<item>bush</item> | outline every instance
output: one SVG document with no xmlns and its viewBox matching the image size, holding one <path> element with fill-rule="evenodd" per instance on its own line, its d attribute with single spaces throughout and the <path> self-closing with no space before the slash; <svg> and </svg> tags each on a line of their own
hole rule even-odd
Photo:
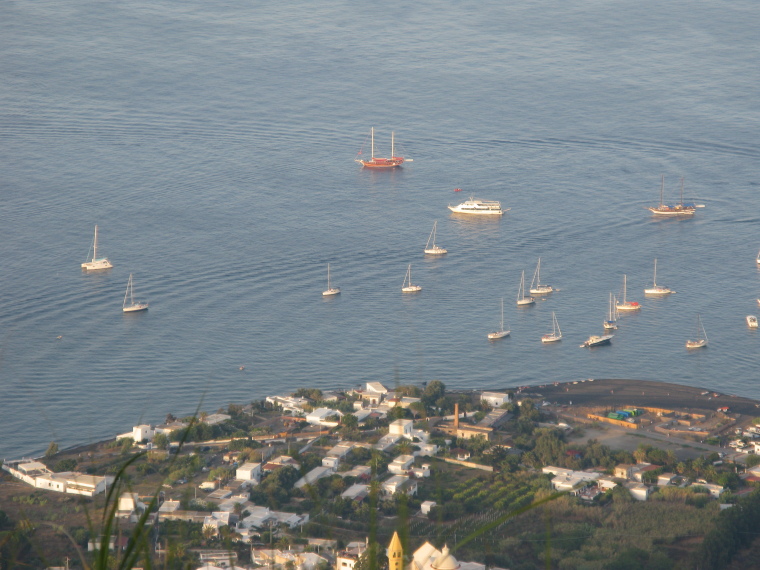
<svg viewBox="0 0 760 570">
<path fill-rule="evenodd" d="M 53 472 L 61 472 L 72 471 L 76 468 L 77 464 L 77 460 L 72 458 L 58 461 L 53 467 Z"/>
</svg>

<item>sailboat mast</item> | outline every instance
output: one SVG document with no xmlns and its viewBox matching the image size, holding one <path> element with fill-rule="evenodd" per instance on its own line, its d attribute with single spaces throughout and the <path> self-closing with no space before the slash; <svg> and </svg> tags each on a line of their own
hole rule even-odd
<svg viewBox="0 0 760 570">
<path fill-rule="evenodd" d="M 624 289 L 623 294 L 624 292 L 623 301 L 623 305 L 625 305 L 627 300 L 627 276 L 628 275 L 624 274 Z"/>
<path fill-rule="evenodd" d="M 655 258 L 654 263 L 654 268 L 653 283 L 653 287 L 656 287 L 656 276 L 657 262 L 657 258 Z"/>
<path fill-rule="evenodd" d="M 371 158 L 374 159 L 374 127 L 372 127 L 371 130 Z"/>
<path fill-rule="evenodd" d="M 328 263 L 327 281 L 327 285 L 328 291 L 330 288 L 330 264 Z"/>
<path fill-rule="evenodd" d="M 134 305 L 133 284 L 132 279 L 132 274 L 130 274 L 129 282 L 130 300 L 131 305 Z"/>
<path fill-rule="evenodd" d="M 663 206 L 664 188 L 664 173 L 661 178 L 661 191 L 660 206 Z"/>
<path fill-rule="evenodd" d="M 394 132 L 392 130 L 392 143 L 391 156 L 392 158 L 395 157 L 394 137 Z"/>
<path fill-rule="evenodd" d="M 97 243 L 98 227 L 99 226 L 95 225 L 94 239 L 93 248 L 93 261 L 98 258 L 97 257 Z"/>
<path fill-rule="evenodd" d="M 683 197 L 684 183 L 684 179 L 682 176 L 681 182 L 680 201 L 681 206 L 683 206 Z"/>
</svg>

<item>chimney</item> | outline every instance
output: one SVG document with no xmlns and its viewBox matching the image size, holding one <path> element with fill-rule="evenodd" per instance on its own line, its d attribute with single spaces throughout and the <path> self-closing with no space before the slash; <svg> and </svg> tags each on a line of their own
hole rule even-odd
<svg viewBox="0 0 760 570">
<path fill-rule="evenodd" d="M 459 430 L 459 404 L 455 403 L 454 413 L 455 415 L 454 421 L 454 425 L 455 429 Z"/>
</svg>

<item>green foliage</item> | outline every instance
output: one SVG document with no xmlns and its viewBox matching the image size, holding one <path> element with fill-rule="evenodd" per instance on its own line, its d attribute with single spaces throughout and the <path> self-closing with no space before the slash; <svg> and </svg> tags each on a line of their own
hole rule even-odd
<svg viewBox="0 0 760 570">
<path fill-rule="evenodd" d="M 395 406 L 389 410 L 387 414 L 387 418 L 389 422 L 394 421 L 398 419 L 406 419 L 410 417 L 411 413 L 406 409 L 399 406 Z"/>
<path fill-rule="evenodd" d="M 59 447 L 57 443 L 53 441 L 49 445 L 44 455 L 46 457 L 44 458 L 49 458 L 56 454 L 59 451 Z"/>
<path fill-rule="evenodd" d="M 608 564 L 604 566 L 605 570 L 641 570 L 643 567 L 651 570 L 669 570 L 673 567 L 673 563 L 665 554 L 658 552 L 651 553 L 640 548 L 634 547 L 630 547 L 620 553 Z"/>
<path fill-rule="evenodd" d="M 295 483 L 300 477 L 300 473 L 290 465 L 276 470 L 263 479 L 261 483 L 252 489 L 250 495 L 252 501 L 258 505 L 268 506 L 273 509 L 278 509 L 290 500 L 292 490 Z"/>
<path fill-rule="evenodd" d="M 395 391 L 398 395 L 408 397 L 414 397 L 418 398 L 422 396 L 423 392 L 422 389 L 417 386 L 409 385 L 405 385 L 403 386 L 399 386 L 395 388 Z"/>
<path fill-rule="evenodd" d="M 153 441 L 154 446 L 159 449 L 164 450 L 168 448 L 169 444 L 169 439 L 167 435 L 163 433 L 159 433 L 154 436 Z"/>
<path fill-rule="evenodd" d="M 358 420 L 357 416 L 351 413 L 346 413 L 341 420 L 341 424 L 347 428 L 352 429 L 358 427 Z"/>
<path fill-rule="evenodd" d="M 739 550 L 748 546 L 755 538 L 757 529 L 760 524 L 760 492 L 755 491 L 743 499 L 739 500 L 735 506 L 721 512 L 716 522 L 715 528 L 706 535 L 699 550 L 695 556 L 695 566 L 707 570 L 727 567 L 735 555 Z"/>
<path fill-rule="evenodd" d="M 292 394 L 295 397 L 300 397 L 307 398 L 314 401 L 322 401 L 322 390 L 315 388 L 301 388 Z"/>
<path fill-rule="evenodd" d="M 748 455 L 746 458 L 746 465 L 748 468 L 756 466 L 760 463 L 760 455 L 751 454 L 753 455 Z"/>
<path fill-rule="evenodd" d="M 11 526 L 12 522 L 10 518 L 4 511 L 0 510 L 0 531 L 1 531 Z"/>
<path fill-rule="evenodd" d="M 424 404 L 429 408 L 437 404 L 438 401 L 444 398 L 446 387 L 444 383 L 438 380 L 430 381 L 425 388 L 421 397 Z"/>
<path fill-rule="evenodd" d="M 77 460 L 73 458 L 69 458 L 56 462 L 52 469 L 55 472 L 61 472 L 72 471 L 76 468 L 77 464 Z"/>
</svg>

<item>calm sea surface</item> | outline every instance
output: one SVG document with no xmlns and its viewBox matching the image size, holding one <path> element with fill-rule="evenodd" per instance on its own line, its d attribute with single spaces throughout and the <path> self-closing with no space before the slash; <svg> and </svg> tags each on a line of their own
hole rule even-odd
<svg viewBox="0 0 760 570">
<path fill-rule="evenodd" d="M 743 317 L 759 312 L 760 274 L 754 259 L 760 246 L 760 95 L 758 84 L 760 9 L 755 1 L 712 2 L 603 0 L 452 3 L 385 2 L 381 8 L 354 2 L 67 1 L 23 0 L 0 3 L 0 438 L 0 459 L 40 453 L 52 439 L 64 446 L 113 436 L 140 422 L 243 402 L 308 386 L 347 387 L 368 381 L 419 383 L 437 378 L 456 388 L 518 386 L 593 377 L 657 379 L 760 398 L 758 362 L 759 331 L 748 330 Z M 602 331 L 609 291 L 619 294 L 626 273 L 629 299 L 644 303 L 640 314 L 624 315 L 611 347 L 581 351 L 579 342 Z M 379 155 L 389 155 L 391 130 L 411 163 L 393 172 L 369 172 L 352 161 L 374 125 Z M 643 208 L 657 203 L 664 173 L 666 199 L 677 200 L 682 176 L 686 197 L 707 205 L 691 220 L 656 220 Z M 452 217 L 445 206 L 471 196 L 500 201 L 512 210 L 498 221 Z M 544 281 L 562 290 L 520 311 L 514 303 L 522 270 L 529 280 L 540 256 Z M 108 273 L 81 273 L 96 223 L 102 251 L 115 265 Z M 135 294 L 152 305 L 146 314 L 123 315 L 121 305 L 129 274 L 134 273 Z M 644 299 L 656 256 L 659 282 L 679 292 L 666 299 Z M 710 340 L 709 348 L 688 354 L 683 343 L 694 334 L 699 312 Z M 427 258 L 421 253 L 435 220 L 446 257 Z M 512 337 L 489 343 L 485 334 L 497 327 L 502 296 Z M 545 347 L 539 337 L 551 330 L 551 311 L 556 312 L 565 340 Z M 402 296 L 400 289 L 409 262 L 422 293 Z M 341 296 L 324 299 L 327 262 Z"/>
</svg>

